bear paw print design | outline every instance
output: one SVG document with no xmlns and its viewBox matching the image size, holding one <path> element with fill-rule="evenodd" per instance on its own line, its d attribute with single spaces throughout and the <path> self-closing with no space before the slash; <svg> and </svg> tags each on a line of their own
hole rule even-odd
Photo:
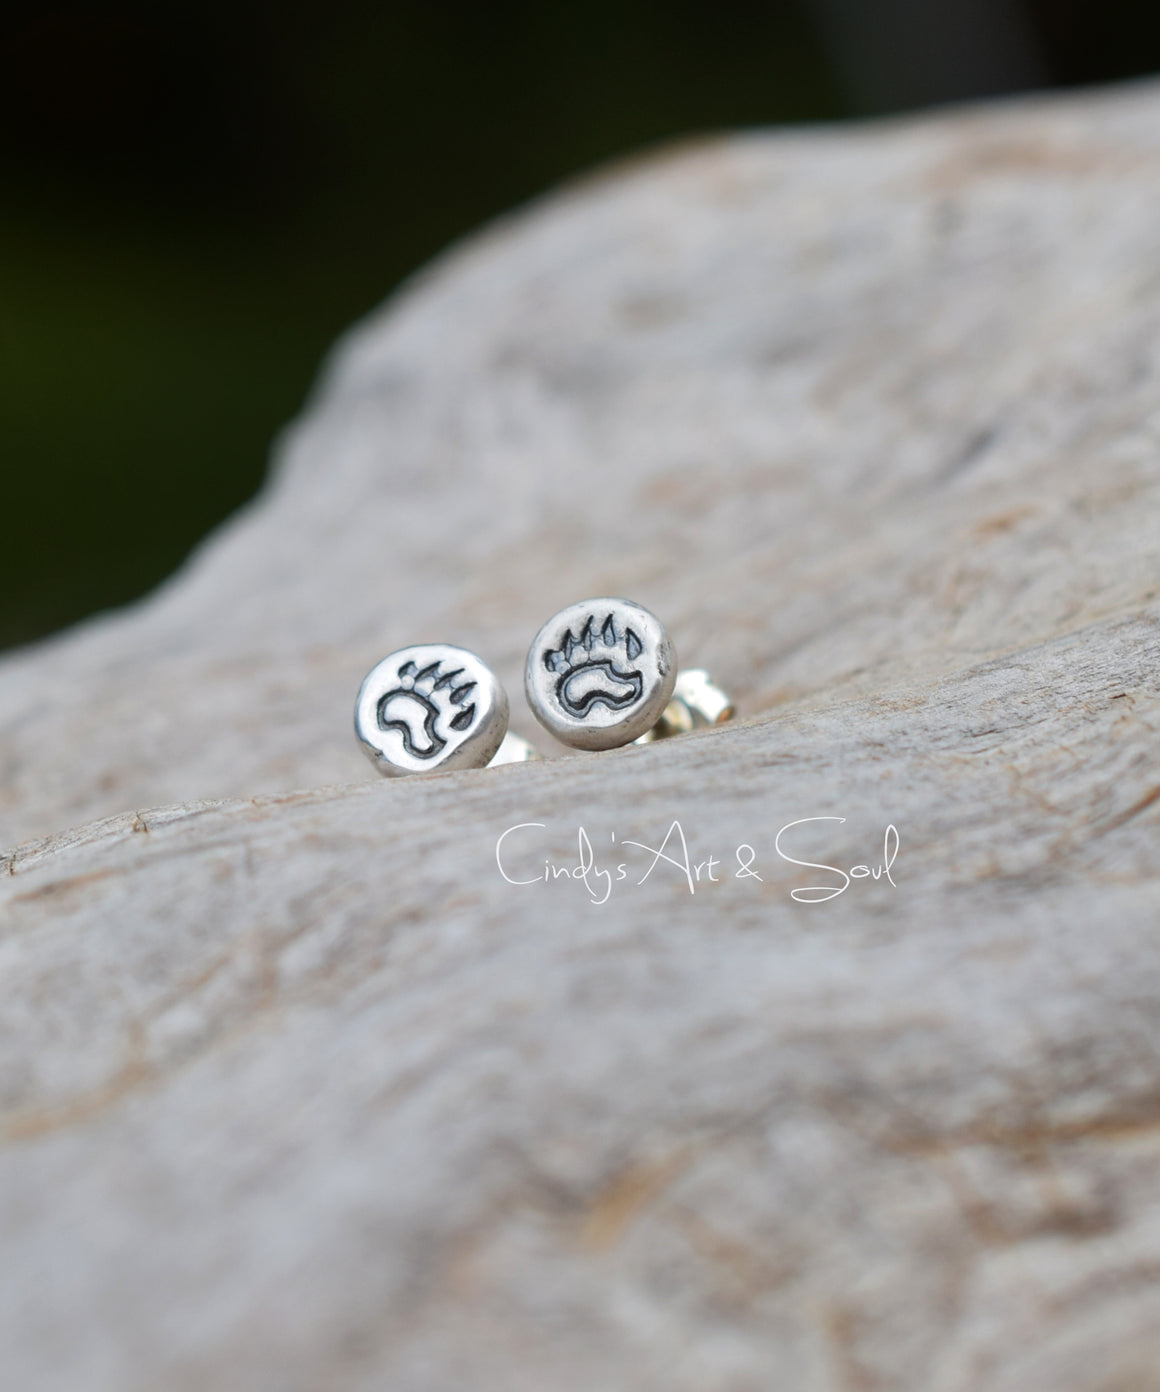
<svg viewBox="0 0 1160 1392">
<path fill-rule="evenodd" d="M 466 676 L 463 667 L 444 672 L 441 662 L 436 661 L 419 671 L 414 661 L 408 661 L 398 670 L 399 685 L 384 694 L 378 701 L 378 727 L 384 731 L 395 729 L 400 732 L 406 752 L 416 758 L 427 760 L 437 757 L 446 747 L 451 734 L 468 730 L 476 713 L 475 705 L 467 703 L 477 684 L 468 678 L 456 687 L 456 681 Z M 447 737 L 440 733 L 440 722 L 448 731 Z"/>
<path fill-rule="evenodd" d="M 485 766 L 497 752 L 507 730 L 508 710 L 507 696 L 488 666 L 469 651 L 446 644 L 428 644 L 401 649 L 381 661 L 365 678 L 356 703 L 355 731 L 364 749 L 380 772 L 390 776 L 443 769 Z"/>
<path fill-rule="evenodd" d="M 640 700 L 644 688 L 643 673 L 633 665 L 643 652 L 643 643 L 630 626 L 618 631 L 611 613 L 597 632 L 590 616 L 578 636 L 569 632 L 562 647 L 544 652 L 544 666 L 557 677 L 555 692 L 561 708 L 578 721 L 585 719 L 595 705 L 602 704 L 614 711 L 624 711 Z"/>
<path fill-rule="evenodd" d="M 525 687 L 529 704 L 542 725 L 564 743 L 583 749 L 606 749 L 625 744 L 648 732 L 659 720 L 672 695 L 677 674 L 676 653 L 660 621 L 642 606 L 621 598 L 598 598 L 567 606 L 546 623 L 531 644 L 525 669 Z"/>
</svg>

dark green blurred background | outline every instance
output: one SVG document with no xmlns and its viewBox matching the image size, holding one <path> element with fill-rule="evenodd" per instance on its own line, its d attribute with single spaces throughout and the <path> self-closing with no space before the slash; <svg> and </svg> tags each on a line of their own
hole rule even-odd
<svg viewBox="0 0 1160 1392">
<path fill-rule="evenodd" d="M 1106 80 L 1160 68 L 1160 7 L 1114 0 L 798 0 L 749 3 L 421 4 L 124 3 L 16 5 L 0 23 L 0 462 L 0 647 L 18 643 L 143 592 L 176 567 L 193 544 L 261 483 L 270 437 L 297 410 L 321 356 L 335 336 L 448 241 L 569 174 L 647 143 L 728 126 L 833 119 L 1005 91 Z"/>
</svg>

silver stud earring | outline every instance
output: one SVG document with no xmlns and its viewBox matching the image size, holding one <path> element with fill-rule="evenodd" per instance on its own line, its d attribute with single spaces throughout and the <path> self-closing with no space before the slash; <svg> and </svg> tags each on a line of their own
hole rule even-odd
<svg viewBox="0 0 1160 1392">
<path fill-rule="evenodd" d="M 410 646 L 391 653 L 374 667 L 362 683 L 355 708 L 355 733 L 379 773 L 389 776 L 477 767 L 538 757 L 528 744 L 507 731 L 509 712 L 507 695 L 493 672 L 472 652 L 445 643 Z"/>
<path fill-rule="evenodd" d="M 633 742 L 647 742 L 726 720 L 734 714 L 731 702 L 700 668 L 677 674 L 676 653 L 661 621 L 643 607 L 625 599 L 607 597 L 578 602 L 560 611 L 542 627 L 529 649 L 525 671 L 525 689 L 530 706 L 540 723 L 563 743 L 587 750 L 607 749 Z"/>
</svg>

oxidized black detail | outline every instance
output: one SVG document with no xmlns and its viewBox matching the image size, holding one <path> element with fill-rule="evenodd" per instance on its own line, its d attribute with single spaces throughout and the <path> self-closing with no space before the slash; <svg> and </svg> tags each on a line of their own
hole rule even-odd
<svg viewBox="0 0 1160 1392">
<path fill-rule="evenodd" d="M 377 708 L 377 721 L 381 730 L 397 730 L 402 736 L 404 750 L 413 757 L 425 760 L 437 758 L 449 741 L 437 728 L 441 718 L 446 728 L 459 733 L 469 728 L 476 714 L 475 704 L 465 705 L 477 685 L 470 679 L 454 688 L 455 680 L 464 675 L 464 668 L 459 668 L 440 675 L 441 664 L 436 662 L 420 670 L 409 660 L 398 671 L 398 685 L 380 697 Z"/>
<path fill-rule="evenodd" d="M 546 669 L 557 676 L 553 691 L 561 708 L 573 718 L 584 719 L 598 703 L 615 712 L 628 710 L 640 700 L 644 688 L 643 673 L 634 665 L 643 650 L 643 644 L 631 627 L 618 628 L 610 613 L 599 630 L 594 615 L 589 615 L 578 635 L 569 630 L 559 647 L 545 651 L 543 658 Z"/>
</svg>

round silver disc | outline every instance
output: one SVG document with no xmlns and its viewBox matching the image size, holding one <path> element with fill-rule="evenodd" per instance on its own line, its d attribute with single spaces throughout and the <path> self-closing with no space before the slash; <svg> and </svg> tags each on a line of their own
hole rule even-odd
<svg viewBox="0 0 1160 1392">
<path fill-rule="evenodd" d="M 562 742 L 582 749 L 606 749 L 629 743 L 650 729 L 659 719 L 671 697 L 676 679 L 676 654 L 661 622 L 645 608 L 623 598 L 599 598 L 578 602 L 560 611 L 542 627 L 530 647 L 524 674 L 528 702 L 542 725 Z"/>
<path fill-rule="evenodd" d="M 401 648 L 378 663 L 363 681 L 355 708 L 355 729 L 362 746 L 380 773 L 388 776 L 485 766 L 494 756 L 507 732 L 509 709 L 506 694 L 492 671 L 472 652 L 447 644 L 428 644 Z"/>
</svg>

